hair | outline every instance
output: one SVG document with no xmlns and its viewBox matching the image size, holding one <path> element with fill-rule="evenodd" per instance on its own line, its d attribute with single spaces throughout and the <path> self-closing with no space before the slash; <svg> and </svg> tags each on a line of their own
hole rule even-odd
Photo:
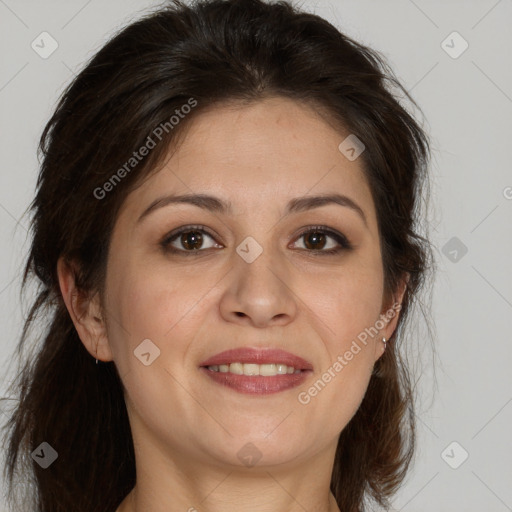
<svg viewBox="0 0 512 512">
<path fill-rule="evenodd" d="M 124 399 L 124 387 L 113 361 L 97 365 L 79 338 L 60 291 L 57 270 L 58 259 L 76 263 L 74 270 L 77 287 L 85 297 L 104 289 L 109 241 L 119 210 L 127 195 L 159 168 L 190 122 L 204 110 L 231 103 L 242 106 L 274 97 L 291 99 L 314 108 L 326 121 L 359 138 L 366 146 L 359 159 L 376 207 L 384 273 L 385 297 L 393 297 L 405 275 L 407 279 L 398 322 L 384 354 L 377 361 L 362 403 L 339 437 L 330 486 L 340 509 L 347 512 L 364 511 L 367 497 L 384 507 L 403 482 L 415 450 L 414 394 L 409 370 L 398 350 L 406 338 L 403 326 L 433 264 L 430 242 L 417 231 L 422 193 L 426 190 L 430 149 L 427 134 L 400 102 L 399 92 L 417 107 L 381 54 L 349 38 L 322 17 L 301 11 L 285 0 L 270 4 L 259 0 L 202 0 L 188 5 L 176 0 L 164 4 L 118 31 L 87 63 L 62 94 L 39 140 L 40 169 L 35 196 L 31 204 L 31 247 L 24 269 L 21 291 L 25 291 L 30 277 L 37 280 L 37 292 L 31 304 L 17 348 L 20 369 L 11 385 L 17 397 L 7 423 L 5 474 L 8 479 L 8 501 L 14 510 L 16 503 L 16 475 L 32 489 L 21 509 L 45 512 L 112 512 L 136 484 L 133 441 Z M 45 441 L 58 452 L 58 459 L 45 470 L 30 455 Z M 150 141 L 156 142 L 145 158 L 132 162 L 133 154 Z M 36 348 L 30 356 L 23 354 L 31 337 Z M 43 322 L 33 337 L 37 318 Z"/>
</svg>

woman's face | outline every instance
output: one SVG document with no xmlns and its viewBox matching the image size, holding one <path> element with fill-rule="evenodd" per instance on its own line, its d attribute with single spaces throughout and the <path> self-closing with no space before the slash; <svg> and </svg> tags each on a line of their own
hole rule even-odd
<svg viewBox="0 0 512 512">
<path fill-rule="evenodd" d="M 357 336 L 374 326 L 391 305 L 383 303 L 383 273 L 375 208 L 359 159 L 349 160 L 338 147 L 350 133 L 341 134 L 309 109 L 288 99 L 271 98 L 248 107 L 217 108 L 195 118 L 183 143 L 162 168 L 128 196 L 117 219 L 110 245 L 107 273 L 105 310 L 108 338 L 102 350 L 113 358 L 125 387 L 125 398 L 136 443 L 158 448 L 158 454 L 204 464 L 240 466 L 252 458 L 259 465 L 300 463 L 335 446 L 338 436 L 355 413 L 365 393 L 375 360 L 383 354 L 382 336 L 391 336 L 394 321 L 361 344 Z M 201 363 L 224 351 L 246 347 L 281 349 L 307 361 L 313 370 L 301 372 L 299 385 L 288 387 L 296 374 L 239 377 L 218 372 L 215 379 Z M 296 199 L 336 194 L 348 197 L 355 207 L 331 202 L 287 209 Z M 168 202 L 165 198 L 185 194 L 214 196 L 200 207 L 186 202 Z M 162 244 L 171 232 L 186 226 L 189 234 L 172 238 L 165 249 Z M 336 238 L 336 234 L 346 237 L 353 248 L 344 248 Z M 308 235 L 302 235 L 312 226 L 323 226 L 327 234 L 318 228 Z M 232 205 L 228 212 L 216 207 L 220 202 Z M 266 372 L 272 366 L 246 368 Z M 232 363 L 241 361 L 242 355 L 233 356 Z M 162 202 L 145 212 L 157 199 Z M 220 383 L 223 378 L 233 386 Z"/>
</svg>

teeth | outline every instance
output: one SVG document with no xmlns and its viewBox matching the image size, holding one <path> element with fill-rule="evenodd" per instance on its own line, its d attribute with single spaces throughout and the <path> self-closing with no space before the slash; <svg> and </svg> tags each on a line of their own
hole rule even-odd
<svg viewBox="0 0 512 512">
<path fill-rule="evenodd" d="M 231 373 L 240 375 L 255 376 L 259 375 L 264 376 L 272 376 L 286 374 L 299 373 L 302 371 L 281 363 L 275 364 L 260 364 L 233 362 L 235 363 L 228 364 L 207 366 L 208 370 L 224 373 L 230 372 Z"/>
</svg>

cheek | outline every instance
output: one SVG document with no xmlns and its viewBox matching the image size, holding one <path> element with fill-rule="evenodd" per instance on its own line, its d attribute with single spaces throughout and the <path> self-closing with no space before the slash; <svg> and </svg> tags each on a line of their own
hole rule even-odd
<svg viewBox="0 0 512 512">
<path fill-rule="evenodd" d="M 121 280 L 113 286 L 115 293 L 111 298 L 113 311 L 119 320 L 112 322 L 108 340 L 114 345 L 115 361 L 133 407 L 145 418 L 151 418 L 158 425 L 159 415 L 155 413 L 155 406 L 160 415 L 166 406 L 183 416 L 191 403 L 187 388 L 178 383 L 186 383 L 190 376 L 188 352 L 204 314 L 201 310 L 204 291 L 196 286 L 188 286 L 189 282 L 184 276 L 165 276 L 154 267 L 151 271 L 146 268 L 137 272 L 127 271 Z M 167 418 L 167 423 L 171 424 L 171 418 Z"/>
<path fill-rule="evenodd" d="M 340 351 L 348 348 L 352 339 L 356 338 L 361 333 L 375 325 L 380 316 L 383 288 L 382 273 L 378 265 L 369 269 L 365 269 L 357 266 L 345 267 L 341 270 L 320 276 L 316 276 L 314 280 L 306 279 L 301 280 L 300 289 L 297 293 L 307 305 L 307 310 L 311 311 L 316 324 L 324 334 L 323 339 L 329 340 L 329 351 L 334 357 L 334 351 Z"/>
<path fill-rule="evenodd" d="M 204 309 L 208 303 L 205 296 L 209 290 L 213 288 L 218 280 L 216 276 L 209 277 L 204 271 L 201 275 L 185 269 L 178 271 L 167 266 L 147 265 L 132 266 L 126 261 L 122 275 L 111 275 L 109 312 L 114 320 L 110 322 L 109 337 L 118 363 L 129 368 L 140 363 L 133 360 L 134 351 L 144 340 L 149 339 L 163 352 L 172 356 L 173 365 L 183 365 L 189 341 L 193 339 L 195 330 L 201 326 L 204 318 Z"/>
<path fill-rule="evenodd" d="M 323 320 L 316 325 L 322 325 L 322 339 L 325 352 L 322 362 L 322 366 L 308 386 L 299 389 L 298 402 L 304 407 L 307 414 L 320 418 L 327 418 L 323 424 L 328 424 L 329 435 L 336 435 L 347 425 L 358 409 L 366 393 L 374 364 L 375 346 L 379 338 L 373 334 L 372 327 L 379 318 L 380 308 L 380 295 L 368 292 L 376 288 L 353 287 L 354 294 L 343 293 L 331 294 L 330 301 L 322 304 L 315 302 L 318 307 L 315 311 Z M 347 286 L 341 288 L 345 291 L 351 289 Z"/>
<path fill-rule="evenodd" d="M 299 401 L 309 407 L 311 411 L 330 410 L 334 426 L 345 425 L 355 413 L 365 394 L 374 364 L 375 344 L 380 341 L 375 324 L 380 318 L 383 287 L 381 268 L 377 265 L 365 268 L 354 265 L 349 270 L 315 280 L 314 286 L 309 286 L 310 294 L 305 295 L 306 288 L 298 295 L 308 296 L 307 305 L 312 312 L 317 332 L 322 339 L 324 351 L 323 365 L 311 387 L 302 389 L 304 393 Z"/>
</svg>

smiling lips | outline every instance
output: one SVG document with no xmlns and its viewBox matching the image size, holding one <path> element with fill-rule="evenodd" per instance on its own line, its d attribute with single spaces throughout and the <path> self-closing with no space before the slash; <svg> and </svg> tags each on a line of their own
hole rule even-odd
<svg viewBox="0 0 512 512">
<path fill-rule="evenodd" d="M 291 353 L 278 349 L 239 348 L 222 352 L 200 363 L 200 370 L 216 382 L 229 387 L 241 393 L 256 394 L 267 394 L 279 392 L 297 386 L 303 382 L 313 370 L 311 363 Z"/>
</svg>

